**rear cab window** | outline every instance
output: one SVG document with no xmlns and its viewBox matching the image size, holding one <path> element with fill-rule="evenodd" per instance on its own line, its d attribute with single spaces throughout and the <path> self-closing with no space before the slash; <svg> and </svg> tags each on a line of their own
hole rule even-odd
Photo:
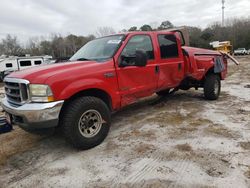
<svg viewBox="0 0 250 188">
<path fill-rule="evenodd" d="M 175 58 L 179 57 L 178 45 L 177 40 L 175 36 L 176 35 L 168 34 L 159 34 L 158 36 L 158 40 L 160 48 L 160 51 L 161 59 Z"/>
</svg>

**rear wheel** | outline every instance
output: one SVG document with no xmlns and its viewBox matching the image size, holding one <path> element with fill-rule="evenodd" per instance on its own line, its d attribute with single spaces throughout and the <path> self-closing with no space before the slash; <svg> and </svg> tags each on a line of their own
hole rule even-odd
<svg viewBox="0 0 250 188">
<path fill-rule="evenodd" d="M 218 98 L 220 94 L 221 86 L 220 77 L 218 75 L 214 74 L 210 74 L 206 76 L 204 84 L 204 95 L 206 99 L 210 100 L 214 100 L 218 99 Z"/>
<path fill-rule="evenodd" d="M 100 144 L 106 137 L 109 131 L 110 123 L 110 112 L 107 106 L 101 99 L 94 97 L 81 97 L 72 101 L 66 108 L 64 112 L 61 117 L 61 123 L 64 134 L 67 140 L 75 147 L 81 149 L 88 149 Z"/>
</svg>

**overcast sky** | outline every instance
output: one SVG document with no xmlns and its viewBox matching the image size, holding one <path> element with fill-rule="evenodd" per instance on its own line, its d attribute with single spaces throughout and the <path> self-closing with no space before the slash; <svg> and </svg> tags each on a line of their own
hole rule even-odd
<svg viewBox="0 0 250 188">
<path fill-rule="evenodd" d="M 144 24 L 149 24 L 156 25 L 165 20 L 170 20 L 173 24 L 178 26 L 183 25 L 199 26 L 204 28 L 209 24 L 215 21 L 221 21 L 221 0 L 0 0 L 0 38 L 4 38 L 7 33 L 18 36 L 21 41 L 26 39 L 31 36 L 49 35 L 51 33 L 60 33 L 64 35 L 71 33 L 78 35 L 82 35 L 95 34 L 98 27 L 108 26 L 112 27 L 117 31 L 134 26 L 140 26 Z M 226 7 L 225 12 L 226 18 L 233 17 L 250 16 L 250 0 L 226 0 Z"/>
</svg>

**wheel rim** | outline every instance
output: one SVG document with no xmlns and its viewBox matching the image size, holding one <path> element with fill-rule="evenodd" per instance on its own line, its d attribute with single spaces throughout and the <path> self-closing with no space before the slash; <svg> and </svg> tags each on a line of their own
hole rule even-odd
<svg viewBox="0 0 250 188">
<path fill-rule="evenodd" d="M 219 87 L 219 83 L 217 79 L 214 84 L 214 91 L 217 96 L 219 93 L 220 88 Z"/>
<path fill-rule="evenodd" d="M 104 123 L 102 119 L 101 115 L 98 111 L 94 110 L 89 110 L 85 112 L 81 115 L 81 116 L 78 123 L 78 127 L 80 132 L 82 136 L 89 138 L 93 137 L 98 134 L 101 128 L 103 123 Z"/>
</svg>

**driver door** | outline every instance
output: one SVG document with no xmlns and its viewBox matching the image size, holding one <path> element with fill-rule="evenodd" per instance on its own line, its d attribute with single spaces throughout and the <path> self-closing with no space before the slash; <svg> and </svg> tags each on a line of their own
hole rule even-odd
<svg viewBox="0 0 250 188">
<path fill-rule="evenodd" d="M 119 89 L 121 97 L 121 105 L 124 106 L 132 103 L 136 101 L 140 98 L 148 96 L 154 93 L 157 87 L 158 77 L 159 72 L 158 71 L 158 67 L 156 66 L 155 55 L 151 38 L 150 35 L 139 34 L 141 35 L 133 35 L 127 38 L 125 42 L 125 46 L 120 54 L 117 63 L 116 61 L 117 69 L 118 81 Z M 131 58 L 131 62 L 127 61 L 125 67 L 119 66 L 124 58 L 121 57 L 135 57 L 136 51 L 138 50 L 142 50 L 146 52 L 147 56 L 147 62 L 146 66 L 140 67 L 135 65 L 133 58 Z"/>
</svg>

